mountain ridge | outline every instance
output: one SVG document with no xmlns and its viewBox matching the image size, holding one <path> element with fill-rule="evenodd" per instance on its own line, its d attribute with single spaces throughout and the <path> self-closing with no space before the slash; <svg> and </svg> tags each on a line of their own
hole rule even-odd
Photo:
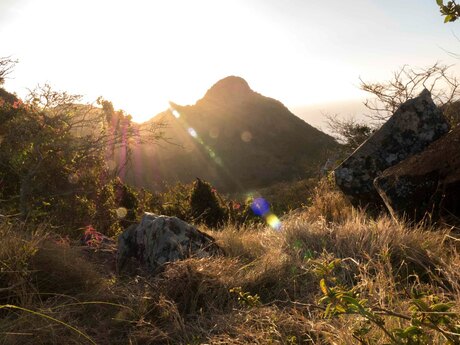
<svg viewBox="0 0 460 345">
<path fill-rule="evenodd" d="M 241 191 L 267 186 L 273 183 L 306 177 L 321 163 L 328 151 L 334 150 L 338 145 L 333 138 L 310 125 L 290 112 L 280 101 L 262 95 L 252 90 L 247 82 L 241 77 L 230 76 L 218 81 L 195 104 L 182 106 L 171 102 L 171 109 L 159 114 L 148 122 L 153 124 L 168 123 L 164 135 L 176 145 L 165 145 L 154 147 L 140 146 L 133 156 L 149 162 L 151 167 L 147 171 L 131 173 L 128 177 L 128 182 L 135 185 L 157 189 L 161 188 L 162 180 L 172 184 L 176 181 L 187 183 L 199 177 L 209 181 L 218 188 L 227 192 Z"/>
</svg>

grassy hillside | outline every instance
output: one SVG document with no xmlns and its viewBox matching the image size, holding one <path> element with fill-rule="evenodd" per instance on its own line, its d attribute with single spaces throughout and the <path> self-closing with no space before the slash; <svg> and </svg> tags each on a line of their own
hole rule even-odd
<svg viewBox="0 0 460 345">
<path fill-rule="evenodd" d="M 109 245 L 91 249 L 55 234 L 57 230 L 45 225 L 33 226 L 2 218 L 0 228 L 3 244 L 0 248 L 0 336 L 3 344 L 285 344 L 436 344 L 459 344 L 460 278 L 459 229 L 443 226 L 436 228 L 408 225 L 383 216 L 372 220 L 362 212 L 352 209 L 339 193 L 323 180 L 312 196 L 312 205 L 303 212 L 286 217 L 279 232 L 261 225 L 238 229 L 230 224 L 220 231 L 206 229 L 226 251 L 225 256 L 205 259 L 192 259 L 168 264 L 160 275 L 152 277 L 132 264 L 132 268 L 117 276 L 114 267 L 114 248 Z"/>
</svg>

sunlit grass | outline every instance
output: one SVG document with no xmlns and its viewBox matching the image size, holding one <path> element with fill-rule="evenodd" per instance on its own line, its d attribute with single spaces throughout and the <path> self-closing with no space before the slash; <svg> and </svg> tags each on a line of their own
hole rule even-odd
<svg viewBox="0 0 460 345">
<path fill-rule="evenodd" d="M 0 231 L 4 244 L 0 249 L 0 305 L 12 307 L 0 309 L 0 332 L 8 344 L 29 344 L 33 337 L 34 343 L 69 344 L 93 343 L 102 344 L 198 344 L 202 343 L 243 344 L 356 344 L 353 332 L 363 323 L 360 315 L 345 315 L 338 319 L 324 318 L 324 306 L 317 303 L 321 295 L 320 282 L 327 264 L 339 259 L 340 264 L 328 279 L 330 285 L 336 284 L 359 291 L 369 304 L 402 315 L 412 315 L 410 290 L 424 291 L 438 299 L 455 303 L 453 310 L 458 315 L 460 303 L 460 242 L 451 229 L 408 225 L 385 216 L 373 219 L 354 209 L 333 189 L 325 185 L 319 186 L 308 209 L 284 218 L 281 230 L 277 232 L 267 224 L 239 227 L 230 224 L 219 230 L 202 228 L 214 237 L 225 252 L 225 256 L 201 259 L 193 258 L 169 264 L 157 277 L 141 270 L 117 276 L 107 259 L 108 253 L 58 241 L 42 229 L 37 232 L 15 223 L 1 223 Z M 368 333 L 376 339 L 376 344 L 388 344 L 388 338 L 377 328 Z M 385 323 L 386 327 L 403 327 L 406 321 L 390 316 Z M 433 334 L 433 342 L 441 344 L 445 343 L 441 334 Z"/>
</svg>

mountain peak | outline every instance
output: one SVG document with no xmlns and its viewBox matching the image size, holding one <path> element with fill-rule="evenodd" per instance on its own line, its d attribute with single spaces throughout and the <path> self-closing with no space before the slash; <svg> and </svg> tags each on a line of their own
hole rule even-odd
<svg viewBox="0 0 460 345">
<path fill-rule="evenodd" d="M 249 95 L 253 93 L 247 82 L 243 78 L 236 76 L 229 76 L 225 78 L 220 80 L 211 87 L 207 92 L 204 98 L 205 99 L 233 100 L 240 99 Z"/>
</svg>

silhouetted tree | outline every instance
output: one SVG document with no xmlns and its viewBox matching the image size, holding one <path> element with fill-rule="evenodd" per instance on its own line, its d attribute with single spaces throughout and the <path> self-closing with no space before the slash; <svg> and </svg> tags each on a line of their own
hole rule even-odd
<svg viewBox="0 0 460 345">
<path fill-rule="evenodd" d="M 348 118 L 341 118 L 336 114 L 326 114 L 325 116 L 327 120 L 327 125 L 330 131 L 334 136 L 337 140 L 343 144 L 344 153 L 348 154 L 352 152 L 360 146 L 375 130 L 372 126 L 363 122 L 359 122 L 352 117 Z"/>
<path fill-rule="evenodd" d="M 18 62 L 15 60 L 11 59 L 11 57 L 0 57 L 0 86 L 4 84 L 5 78 L 8 74 L 10 74 L 14 67 L 14 65 Z"/>
<path fill-rule="evenodd" d="M 403 103 L 412 98 L 417 97 L 424 88 L 429 90 L 435 103 L 440 106 L 446 116 L 454 125 L 456 121 L 456 115 L 448 109 L 460 99 L 460 81 L 448 71 L 451 66 L 436 64 L 426 68 L 412 68 L 406 65 L 393 73 L 393 77 L 389 80 L 385 82 L 372 83 L 361 80 L 361 89 L 373 95 L 373 98 L 366 100 L 365 105 L 371 112 L 365 115 L 377 125 L 381 124 L 387 120 L 399 107 Z"/>
</svg>

